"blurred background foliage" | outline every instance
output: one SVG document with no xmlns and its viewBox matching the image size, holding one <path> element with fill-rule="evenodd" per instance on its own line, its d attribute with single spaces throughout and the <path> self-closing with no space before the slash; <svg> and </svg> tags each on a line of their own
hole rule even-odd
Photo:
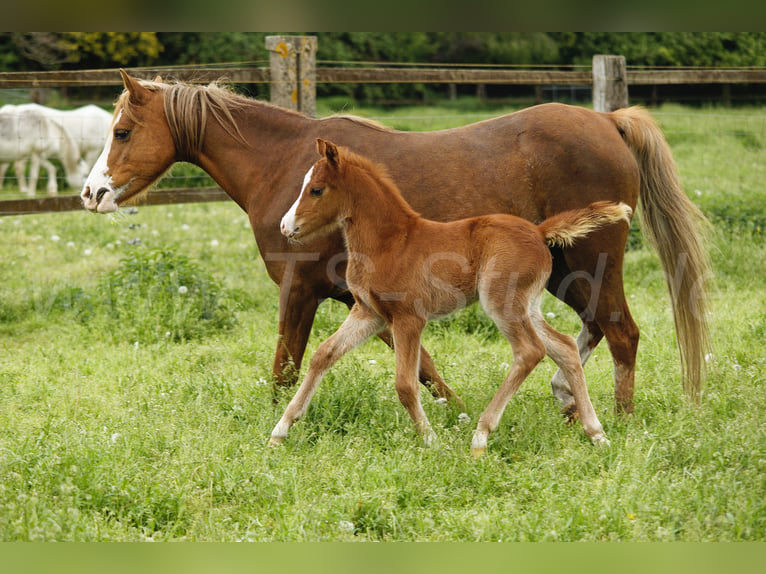
<svg viewBox="0 0 766 574">
<path fill-rule="evenodd" d="M 399 32 L 306 32 L 318 37 L 318 59 L 326 61 L 355 61 L 535 65 L 589 65 L 593 54 L 600 53 L 623 54 L 633 66 L 766 66 L 766 32 L 550 32 Z M 227 62 L 255 62 L 268 60 L 263 38 L 269 33 L 259 32 L 0 32 L 0 71 L 11 71 L 46 69 L 75 69 L 123 66 L 199 65 Z"/>
</svg>

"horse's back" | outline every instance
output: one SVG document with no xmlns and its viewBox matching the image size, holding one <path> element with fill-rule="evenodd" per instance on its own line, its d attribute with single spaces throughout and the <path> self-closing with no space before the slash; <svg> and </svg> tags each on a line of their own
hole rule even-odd
<svg viewBox="0 0 766 574">
<path fill-rule="evenodd" d="M 561 211 L 582 207 L 599 200 L 622 201 L 634 208 L 637 200 L 639 177 L 637 164 L 609 115 L 578 107 L 561 104 L 543 104 L 494 118 L 455 128 L 426 132 L 404 132 L 376 129 L 349 122 L 334 128 L 337 141 L 384 164 L 408 201 L 416 211 L 433 220 L 447 221 L 493 213 L 511 213 L 532 221 L 539 221 Z"/>
</svg>

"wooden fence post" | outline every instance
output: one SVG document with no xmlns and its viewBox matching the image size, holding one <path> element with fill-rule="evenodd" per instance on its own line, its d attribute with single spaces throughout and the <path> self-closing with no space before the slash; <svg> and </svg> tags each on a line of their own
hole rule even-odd
<svg viewBox="0 0 766 574">
<path fill-rule="evenodd" d="M 628 106 L 628 90 L 625 56 L 599 55 L 594 55 L 592 64 L 593 76 L 593 107 L 595 111 L 608 112 Z"/>
<path fill-rule="evenodd" d="M 317 38 L 313 36 L 266 36 L 265 41 L 266 47 L 270 52 L 271 96 L 271 102 L 285 108 L 297 110 L 312 117 L 316 115 L 316 60 Z"/>
</svg>

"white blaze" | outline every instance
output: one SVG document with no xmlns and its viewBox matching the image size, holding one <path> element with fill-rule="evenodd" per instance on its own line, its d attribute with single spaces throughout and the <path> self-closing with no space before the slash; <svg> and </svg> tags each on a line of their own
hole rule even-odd
<svg viewBox="0 0 766 574">
<path fill-rule="evenodd" d="M 113 134 L 111 128 L 108 133 L 104 148 L 92 168 L 85 181 L 81 196 L 87 209 L 104 213 L 115 212 L 118 208 L 117 202 L 119 190 L 114 189 L 112 177 L 109 175 L 107 161 L 113 139 Z M 108 190 L 97 203 L 97 192 L 102 189 Z M 122 111 L 120 111 L 114 123 L 119 121 Z"/>
<path fill-rule="evenodd" d="M 297 208 L 309 182 L 313 173 L 313 166 L 311 167 L 304 177 L 302 187 L 298 197 L 289 210 L 282 219 L 281 224 L 281 232 L 285 235 L 291 234 L 295 229 L 295 216 Z"/>
</svg>

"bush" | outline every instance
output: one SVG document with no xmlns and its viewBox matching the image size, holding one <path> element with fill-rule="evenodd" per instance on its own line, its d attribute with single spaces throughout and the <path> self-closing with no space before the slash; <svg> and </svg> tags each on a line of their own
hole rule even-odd
<svg viewBox="0 0 766 574">
<path fill-rule="evenodd" d="M 139 251 L 123 259 L 119 267 L 104 277 L 99 284 L 98 291 L 108 319 L 120 325 L 119 336 L 136 342 L 153 343 L 162 340 L 182 341 L 201 338 L 213 332 L 230 328 L 235 322 L 233 311 L 227 303 L 221 289 L 212 277 L 184 256 L 177 255 L 168 250 Z"/>
</svg>

